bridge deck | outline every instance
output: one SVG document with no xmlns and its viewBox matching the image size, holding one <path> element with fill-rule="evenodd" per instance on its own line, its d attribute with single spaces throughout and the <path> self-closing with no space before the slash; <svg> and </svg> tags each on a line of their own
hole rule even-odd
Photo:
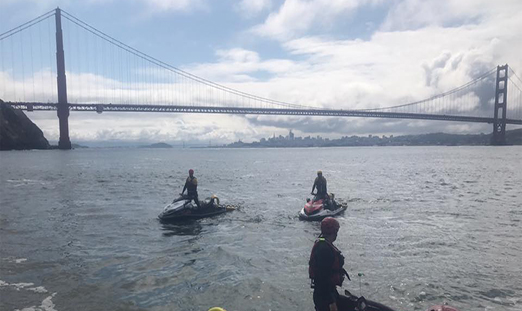
<svg viewBox="0 0 522 311">
<path fill-rule="evenodd" d="M 431 120 L 453 121 L 483 123 L 493 123 L 495 118 L 466 116 L 427 114 L 408 113 L 355 110 L 310 109 L 291 109 L 257 108 L 225 107 L 197 106 L 157 105 L 104 104 L 103 104 L 69 104 L 70 111 L 118 112 L 148 112 L 181 113 L 199 113 L 222 114 L 238 114 L 245 115 L 249 114 L 266 115 L 281 115 L 314 116 L 353 117 L 380 118 L 408 119 Z M 14 108 L 30 111 L 44 111 L 57 110 L 58 104 L 54 103 L 25 103 L 4 102 Z M 506 124 L 515 124 L 522 125 L 522 120 L 516 119 L 506 119 Z"/>
</svg>

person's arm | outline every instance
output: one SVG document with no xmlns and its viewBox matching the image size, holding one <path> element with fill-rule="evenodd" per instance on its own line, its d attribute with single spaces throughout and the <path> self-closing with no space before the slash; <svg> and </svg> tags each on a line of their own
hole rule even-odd
<svg viewBox="0 0 522 311">
<path fill-rule="evenodd" d="M 183 195 L 183 194 L 187 188 L 187 186 L 188 180 L 187 180 L 182 191 L 181 195 Z"/>
<path fill-rule="evenodd" d="M 313 187 L 311 193 L 313 194 L 314 191 L 316 187 L 317 183 L 317 179 L 315 180 L 314 181 Z"/>
</svg>

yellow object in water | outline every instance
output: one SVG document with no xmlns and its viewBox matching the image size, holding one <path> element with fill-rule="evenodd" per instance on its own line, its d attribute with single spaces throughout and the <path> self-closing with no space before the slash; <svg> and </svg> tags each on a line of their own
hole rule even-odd
<svg viewBox="0 0 522 311">
<path fill-rule="evenodd" d="M 209 311 L 226 311 L 225 309 L 218 307 L 214 307 L 208 310 Z"/>
</svg>

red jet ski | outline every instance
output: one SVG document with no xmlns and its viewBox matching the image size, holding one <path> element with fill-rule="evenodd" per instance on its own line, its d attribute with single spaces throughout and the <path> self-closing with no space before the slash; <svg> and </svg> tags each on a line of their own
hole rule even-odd
<svg viewBox="0 0 522 311">
<path fill-rule="evenodd" d="M 313 200 L 307 199 L 307 202 L 304 207 L 299 213 L 299 218 L 302 220 L 319 221 L 326 217 L 332 217 L 337 215 L 343 212 L 347 209 L 347 203 L 339 203 L 334 200 L 334 194 L 329 194 L 328 198 L 322 198 L 320 199 L 315 196 Z"/>
</svg>

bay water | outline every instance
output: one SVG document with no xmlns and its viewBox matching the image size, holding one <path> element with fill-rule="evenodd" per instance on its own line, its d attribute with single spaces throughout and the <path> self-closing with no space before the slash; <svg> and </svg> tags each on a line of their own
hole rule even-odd
<svg viewBox="0 0 522 311">
<path fill-rule="evenodd" d="M 307 273 L 310 250 L 319 233 L 319 223 L 300 221 L 297 216 L 310 193 L 317 170 L 321 169 L 328 182 L 328 191 L 348 203 L 348 210 L 338 218 L 341 228 L 336 244 L 346 257 L 346 269 L 353 279 L 344 283 L 343 288 L 399 310 L 425 310 L 432 305 L 446 303 L 462 310 L 522 310 L 522 146 L 500 147 L 403 147 L 259 149 L 177 149 L 98 148 L 68 150 L 0 152 L 0 310 L 205 310 L 218 305 L 229 311 L 256 310 L 313 310 L 312 293 Z M 194 169 L 199 182 L 198 190 L 200 199 L 216 194 L 222 203 L 238 206 L 237 210 L 220 216 L 182 223 L 162 224 L 157 219 L 158 214 L 181 191 L 189 168 Z"/>
</svg>

